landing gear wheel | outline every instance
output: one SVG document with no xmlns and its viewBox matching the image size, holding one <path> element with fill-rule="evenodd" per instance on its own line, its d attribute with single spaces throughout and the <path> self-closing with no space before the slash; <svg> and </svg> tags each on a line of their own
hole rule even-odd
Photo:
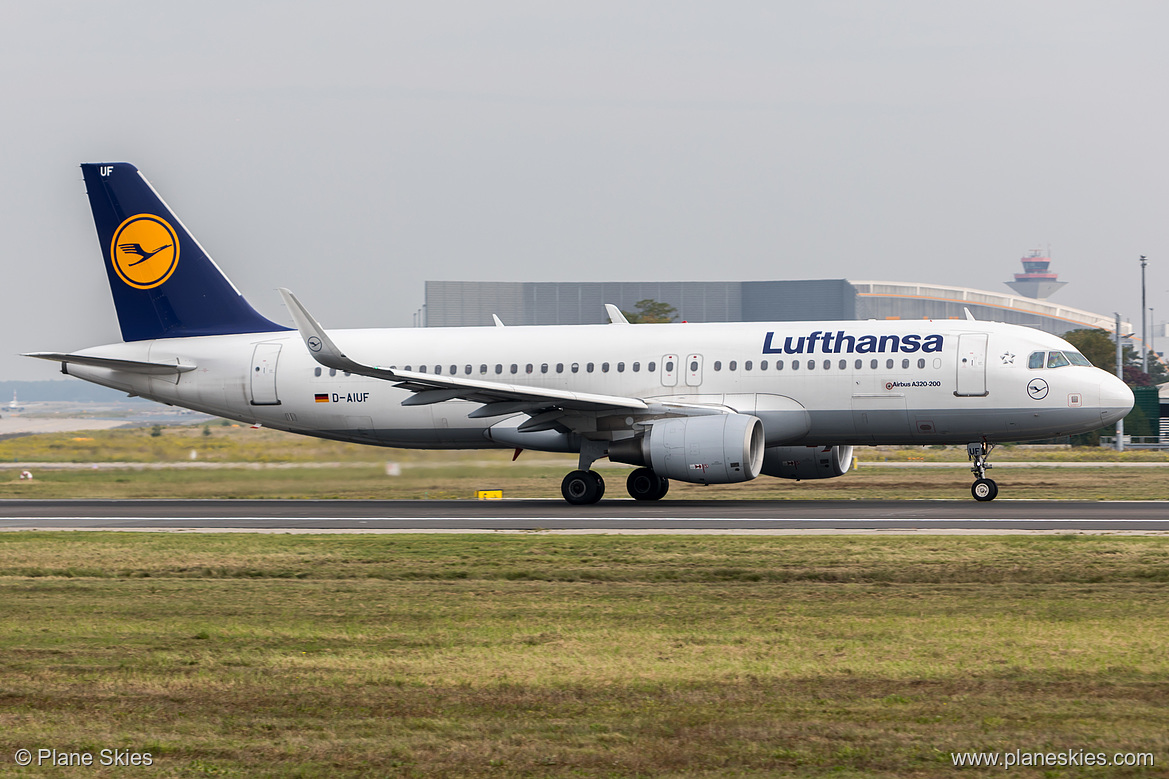
<svg viewBox="0 0 1169 779">
<path fill-rule="evenodd" d="M 574 505 L 589 505 L 598 502 L 604 494 L 605 487 L 604 482 L 600 475 L 592 471 L 576 470 L 566 475 L 562 483 L 562 495 L 567 502 Z"/>
<path fill-rule="evenodd" d="M 971 490 L 972 495 L 977 501 L 984 502 L 994 500 L 998 493 L 998 488 L 994 481 L 986 478 L 986 471 L 992 467 L 987 460 L 995 445 L 984 440 L 982 441 L 969 443 L 967 447 L 968 451 L 968 456 L 972 464 L 971 471 L 975 477 Z"/>
<path fill-rule="evenodd" d="M 994 500 L 998 493 L 998 488 L 995 482 L 989 479 L 978 479 L 973 484 L 971 490 L 973 497 L 978 501 L 984 502 Z"/>
<path fill-rule="evenodd" d="M 631 497 L 640 501 L 655 501 L 661 499 L 667 493 L 669 484 L 668 480 L 660 476 L 650 469 L 646 468 L 639 468 L 631 472 L 627 480 L 627 489 Z"/>
</svg>

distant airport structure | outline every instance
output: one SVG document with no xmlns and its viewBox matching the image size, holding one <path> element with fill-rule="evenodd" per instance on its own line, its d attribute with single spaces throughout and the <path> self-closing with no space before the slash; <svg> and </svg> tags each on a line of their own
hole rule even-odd
<svg viewBox="0 0 1169 779">
<path fill-rule="evenodd" d="M 631 313 L 638 301 L 649 299 L 675 307 L 678 321 L 701 322 L 884 319 L 964 319 L 967 308 L 976 319 L 1029 326 L 1057 335 L 1080 328 L 1114 329 L 1114 317 L 1018 295 L 1012 295 L 983 290 L 914 282 L 828 279 L 802 280 L 677 282 L 529 282 L 427 281 L 425 287 L 425 305 L 417 324 L 430 327 L 476 326 L 491 325 L 495 314 L 507 325 L 598 324 L 608 322 L 603 305 L 610 302 Z"/>
<path fill-rule="evenodd" d="M 1040 250 L 1034 250 L 1028 256 L 1021 259 L 1025 272 L 1014 274 L 1014 281 L 1005 283 L 1022 297 L 1044 300 L 1068 282 L 1058 282 L 1058 274 L 1049 271 L 1050 258 L 1043 255 Z"/>
</svg>

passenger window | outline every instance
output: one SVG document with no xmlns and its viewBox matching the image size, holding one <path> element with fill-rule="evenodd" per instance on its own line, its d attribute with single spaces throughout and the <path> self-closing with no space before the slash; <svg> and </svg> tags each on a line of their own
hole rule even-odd
<svg viewBox="0 0 1169 779">
<path fill-rule="evenodd" d="M 465 375 L 469 375 L 472 373 L 473 367 L 472 365 L 468 364 L 466 365 L 465 366 L 464 371 Z"/>
<path fill-rule="evenodd" d="M 870 368 L 873 369 L 877 369 L 878 367 L 878 360 L 876 359 L 872 359 L 870 364 Z"/>
<path fill-rule="evenodd" d="M 760 363 L 760 370 L 765 371 L 768 369 L 768 361 L 763 359 Z"/>
<path fill-rule="evenodd" d="M 816 365 L 815 360 L 808 360 L 807 362 L 807 366 L 808 370 L 814 370 Z"/>
<path fill-rule="evenodd" d="M 721 371 L 722 365 L 721 361 L 716 361 L 713 363 L 713 367 L 716 372 Z"/>
<path fill-rule="evenodd" d="M 329 376 L 331 377 L 335 377 L 338 371 L 334 368 L 330 368 L 329 372 Z M 409 370 L 408 366 L 406 370 Z"/>
<path fill-rule="evenodd" d="M 479 370 L 480 374 L 486 374 L 488 371 L 488 366 L 485 364 L 481 364 Z"/>
<path fill-rule="evenodd" d="M 672 373 L 675 368 L 674 364 L 672 359 L 665 364 L 665 371 L 668 373 Z"/>
<path fill-rule="evenodd" d="M 525 369 L 525 373 L 529 374 L 533 373 L 534 368 L 533 364 L 528 363 L 530 364 L 526 364 Z"/>
<path fill-rule="evenodd" d="M 920 358 L 917 362 L 917 367 L 920 369 L 924 369 L 926 364 L 926 362 L 924 358 Z"/>
<path fill-rule="evenodd" d="M 419 372 L 422 373 L 426 373 L 427 369 L 425 365 L 420 365 L 419 368 Z"/>
<path fill-rule="evenodd" d="M 604 362 L 601 366 L 601 370 L 605 373 L 609 372 L 610 365 L 608 362 Z"/>
<path fill-rule="evenodd" d="M 619 373 L 624 372 L 625 368 L 625 363 L 623 362 L 618 362 L 617 365 L 617 370 Z"/>
<path fill-rule="evenodd" d="M 441 375 L 442 373 L 442 366 L 440 365 L 436 365 L 434 369 L 434 373 L 437 375 Z"/>
<path fill-rule="evenodd" d="M 800 362 L 797 360 L 793 360 L 791 366 L 792 371 L 799 370 L 800 366 Z"/>
<path fill-rule="evenodd" d="M 563 363 L 557 363 L 556 368 L 556 373 L 563 373 L 564 367 Z"/>
<path fill-rule="evenodd" d="M 579 363 L 573 363 L 571 366 L 571 372 L 575 374 L 579 372 L 579 367 L 580 369 Z"/>
<path fill-rule="evenodd" d="M 1047 367 L 1050 368 L 1054 368 L 1063 367 L 1069 365 L 1070 363 L 1063 353 L 1058 351 L 1053 351 L 1048 354 Z"/>
<path fill-rule="evenodd" d="M 510 373 L 514 375 L 518 373 L 518 365 L 516 364 L 511 364 L 510 367 Z"/>
<path fill-rule="evenodd" d="M 854 364 L 854 369 L 858 370 L 862 369 L 863 365 L 863 361 L 859 359 L 857 359 Z"/>
<path fill-rule="evenodd" d="M 737 370 L 737 361 L 730 361 L 728 367 L 729 370 L 733 371 Z"/>
<path fill-rule="evenodd" d="M 640 372 L 640 362 L 635 361 L 632 365 L 632 371 L 635 372 Z"/>
<path fill-rule="evenodd" d="M 828 371 L 831 367 L 831 360 L 824 360 L 823 363 L 823 368 Z"/>
<path fill-rule="evenodd" d="M 746 361 L 744 364 L 744 370 L 747 371 L 751 371 L 752 369 L 752 361 Z"/>
<path fill-rule="evenodd" d="M 543 374 L 547 374 L 549 369 L 549 364 L 545 363 L 541 365 L 541 373 Z"/>
<path fill-rule="evenodd" d="M 348 371 L 344 371 L 343 374 L 346 378 L 347 377 L 351 376 L 351 373 Z"/>
<path fill-rule="evenodd" d="M 910 365 L 910 362 L 908 358 L 902 360 L 902 369 L 908 369 Z"/>
<path fill-rule="evenodd" d="M 1045 352 L 1034 352 L 1029 356 L 1028 365 L 1028 369 L 1040 369 L 1044 367 Z"/>
<path fill-rule="evenodd" d="M 495 369 L 495 373 L 498 374 L 502 374 L 503 370 L 503 368 L 502 364 L 496 364 Z"/>
<path fill-rule="evenodd" d="M 778 371 L 782 371 L 784 368 L 784 360 L 777 360 L 774 368 Z"/>
<path fill-rule="evenodd" d="M 586 364 L 586 372 L 591 373 L 594 371 L 594 363 L 590 362 Z"/>
<path fill-rule="evenodd" d="M 652 373 L 656 371 L 656 362 L 652 361 L 648 363 L 647 368 L 648 372 Z"/>
<path fill-rule="evenodd" d="M 314 376 L 319 377 L 322 375 L 322 368 L 318 366 L 318 367 L 315 368 L 314 372 Z"/>
<path fill-rule="evenodd" d="M 690 371 L 695 374 L 698 370 L 698 362 L 693 360 L 690 364 Z"/>
<path fill-rule="evenodd" d="M 894 366 L 895 362 L 893 359 L 888 359 L 886 363 L 886 368 L 891 370 Z"/>
<path fill-rule="evenodd" d="M 847 368 L 847 361 L 843 359 L 839 361 L 839 369 L 844 370 Z"/>
<path fill-rule="evenodd" d="M 457 367 L 456 365 L 452 365 L 450 366 L 450 370 L 449 374 L 453 376 L 457 374 Z"/>
</svg>

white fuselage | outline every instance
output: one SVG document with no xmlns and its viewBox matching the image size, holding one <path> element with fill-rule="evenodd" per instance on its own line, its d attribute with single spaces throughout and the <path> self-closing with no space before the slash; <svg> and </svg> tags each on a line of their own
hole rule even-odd
<svg viewBox="0 0 1169 779">
<path fill-rule="evenodd" d="M 1027 440 L 1088 431 L 1116 421 L 1131 407 L 1131 393 L 1117 378 L 1091 366 L 1028 368 L 1029 354 L 1074 349 L 1060 338 L 1025 327 L 974 321 L 871 321 L 341 330 L 329 334 L 346 354 L 367 364 L 510 384 L 671 402 L 717 405 L 762 418 L 768 445 L 916 444 Z M 92 348 L 79 354 L 155 363 L 175 362 L 196 367 L 184 373 L 152 376 L 74 364 L 67 366 L 71 375 L 165 403 L 304 434 L 377 445 L 424 448 L 471 448 L 512 446 L 490 437 L 489 429 L 506 419 L 468 417 L 480 404 L 456 399 L 427 405 L 401 405 L 412 393 L 387 381 L 334 371 L 315 362 L 296 331 L 128 342 Z M 793 408 L 806 411 L 806 423 L 791 425 Z"/>
</svg>

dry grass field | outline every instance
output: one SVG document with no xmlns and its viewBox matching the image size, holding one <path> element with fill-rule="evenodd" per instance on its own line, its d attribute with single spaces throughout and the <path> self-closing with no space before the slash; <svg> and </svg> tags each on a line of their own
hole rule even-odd
<svg viewBox="0 0 1169 779">
<path fill-rule="evenodd" d="M 183 498 L 473 498 L 477 489 L 502 489 L 507 498 L 559 498 L 562 476 L 575 467 L 575 456 L 526 452 L 514 463 L 511 451 L 427 451 L 387 449 L 326 441 L 274 431 L 217 425 L 164 428 L 154 437 L 148 429 L 29 436 L 0 441 L 0 498 Z M 969 499 L 970 474 L 962 468 L 926 468 L 932 462 L 966 463 L 964 448 L 856 448 L 860 468 L 838 479 L 796 482 L 763 477 L 747 484 L 704 487 L 673 482 L 667 499 Z M 999 482 L 1002 498 L 1102 500 L 1107 499 L 1169 500 L 1169 454 L 1147 452 L 1118 453 L 1099 449 L 1043 449 L 1002 447 L 992 460 L 1001 466 L 990 474 Z M 608 498 L 625 498 L 624 479 L 630 469 L 600 461 L 597 468 L 606 477 Z M 1089 464 L 1096 461 L 1165 463 L 1165 467 L 1101 468 Z M 32 482 L 19 479 L 24 463 L 69 464 L 71 468 L 34 467 Z M 921 469 L 871 467 L 882 460 L 924 465 Z M 1053 467 L 1022 468 L 1010 466 L 1020 461 L 1053 463 Z M 386 476 L 386 461 L 399 462 L 402 476 Z M 1078 462 L 1086 462 L 1083 468 L 1054 467 Z M 126 464 L 116 469 L 104 467 L 110 463 Z"/>
<path fill-rule="evenodd" d="M 1058 537 L 952 538 L 181 535 L 177 534 L 0 533 L 0 770 L 16 776 L 464 777 L 950 776 L 953 751 L 1068 750 L 1152 752 L 1156 769 L 1011 770 L 1022 776 L 1156 776 L 1169 758 L 1169 657 L 1163 649 L 1169 622 L 1169 542 L 1159 538 Z M 90 751 L 113 748 L 152 753 L 151 768 L 18 770 L 11 759 L 18 748 Z M 961 775 L 1002 776 L 1002 769 L 967 769 Z"/>
</svg>

